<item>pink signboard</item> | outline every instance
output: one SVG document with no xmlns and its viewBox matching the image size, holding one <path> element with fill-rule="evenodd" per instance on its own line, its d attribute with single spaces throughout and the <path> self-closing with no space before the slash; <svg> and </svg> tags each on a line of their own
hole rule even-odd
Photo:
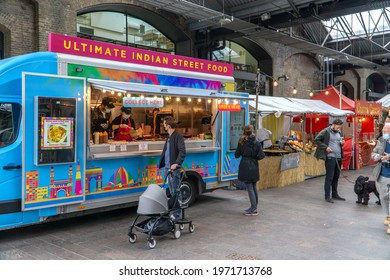
<svg viewBox="0 0 390 280">
<path fill-rule="evenodd" d="M 96 58 L 131 63 L 182 70 L 227 76 L 233 76 L 233 66 L 234 65 L 211 61 L 182 56 L 168 54 L 118 45 L 96 41 L 59 34 L 51 33 L 49 35 L 49 44 L 48 51 Z"/>
</svg>

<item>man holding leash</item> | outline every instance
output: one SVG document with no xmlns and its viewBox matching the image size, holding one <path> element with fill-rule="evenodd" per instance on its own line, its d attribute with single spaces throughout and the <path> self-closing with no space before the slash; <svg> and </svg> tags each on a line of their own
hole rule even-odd
<svg viewBox="0 0 390 280">
<path fill-rule="evenodd" d="M 386 216 L 384 223 L 385 226 L 387 226 L 387 234 L 390 234 L 390 218 L 389 201 L 390 167 L 390 123 L 385 123 L 382 130 L 382 136 L 378 140 L 376 145 L 371 155 L 372 159 L 377 162 L 373 172 L 373 175 L 376 182 L 376 186 L 377 190 L 380 194 L 381 204 Z"/>
<path fill-rule="evenodd" d="M 344 144 L 344 139 L 341 137 L 340 132 L 343 122 L 341 119 L 334 119 L 331 125 L 323 130 L 315 137 L 314 141 L 317 146 L 316 151 L 314 155 L 317 159 L 321 159 L 325 161 L 326 174 L 325 179 L 324 187 L 325 195 L 325 201 L 330 203 L 334 203 L 334 200 L 338 200 L 345 201 L 345 198 L 339 196 L 338 191 L 338 181 L 342 164 L 343 153 L 342 148 Z"/>
<path fill-rule="evenodd" d="M 176 191 L 179 186 L 181 176 L 179 167 L 181 166 L 185 158 L 186 154 L 184 139 L 183 137 L 176 129 L 177 124 L 173 117 L 167 116 L 169 117 L 165 117 L 163 122 L 164 128 L 168 133 L 168 137 L 166 140 L 160 159 L 159 166 L 160 168 L 165 167 L 165 174 L 167 174 L 169 170 L 172 170 L 171 176 L 168 179 L 169 192 L 173 195 Z M 181 211 L 182 210 L 178 209 L 173 213 L 174 219 L 179 219 L 180 217 Z M 181 200 L 181 196 L 179 192 L 179 204 Z"/>
</svg>

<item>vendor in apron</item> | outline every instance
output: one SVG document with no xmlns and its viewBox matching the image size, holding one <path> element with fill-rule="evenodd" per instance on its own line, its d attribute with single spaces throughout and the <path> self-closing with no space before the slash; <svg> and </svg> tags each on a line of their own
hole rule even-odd
<svg viewBox="0 0 390 280">
<path fill-rule="evenodd" d="M 123 140 L 128 141 L 132 141 L 134 140 L 130 133 L 130 131 L 135 129 L 135 123 L 133 119 L 131 117 L 131 108 L 127 108 L 123 107 L 121 108 L 122 114 L 117 117 L 112 121 L 111 125 L 112 129 L 114 132 L 114 140 L 119 141 Z"/>
</svg>

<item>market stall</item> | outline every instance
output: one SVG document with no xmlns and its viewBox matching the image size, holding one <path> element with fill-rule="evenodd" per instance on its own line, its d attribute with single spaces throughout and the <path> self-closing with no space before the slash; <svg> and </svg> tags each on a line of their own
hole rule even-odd
<svg viewBox="0 0 390 280">
<path fill-rule="evenodd" d="M 264 160 L 260 161 L 260 173 L 261 179 L 257 188 L 262 189 L 274 187 L 282 187 L 291 184 L 304 181 L 304 179 L 308 177 L 321 175 L 325 173 L 324 164 L 316 159 L 313 155 L 315 147 L 308 140 L 304 129 L 306 121 L 306 115 L 311 115 L 316 114 L 321 115 L 325 114 L 333 116 L 343 116 L 354 113 L 351 111 L 346 111 L 335 108 L 320 100 L 313 100 L 293 98 L 261 96 L 258 101 L 258 113 L 262 119 L 261 125 L 272 131 L 274 143 L 273 150 L 265 149 L 266 156 Z M 301 129 L 294 131 L 294 137 L 291 128 L 293 116 L 301 116 Z M 256 105 L 254 101 L 250 101 L 249 104 L 253 109 Z"/>
<path fill-rule="evenodd" d="M 348 145 L 343 149 L 346 156 L 343 161 L 343 168 L 359 169 L 363 166 L 374 164 L 370 159 L 372 148 L 376 140 L 376 136 L 378 133 L 378 118 L 381 114 L 382 108 L 380 103 L 363 101 L 358 100 L 354 101 L 343 95 L 334 87 L 330 85 L 311 99 L 316 100 L 321 100 L 334 107 L 344 110 L 349 110 L 354 111 L 355 115 L 346 117 L 343 127 L 343 135 Z M 315 130 L 319 131 L 325 127 L 317 125 Z M 346 149 L 351 146 L 353 151 Z M 347 157 L 350 153 L 351 157 Z"/>
</svg>

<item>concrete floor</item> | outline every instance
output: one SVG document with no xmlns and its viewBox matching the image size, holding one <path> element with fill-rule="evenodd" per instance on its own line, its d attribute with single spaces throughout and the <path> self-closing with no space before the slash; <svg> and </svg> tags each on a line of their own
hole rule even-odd
<svg viewBox="0 0 390 280">
<path fill-rule="evenodd" d="M 136 215 L 136 208 L 130 208 L 40 225 L 0 232 L 0 259 L 21 260 L 37 259 L 42 260 L 54 259 L 67 260 L 104 260 L 108 259 L 121 260 L 137 259 L 142 260 L 158 260 L 177 259 L 181 260 L 234 259 L 289 260 L 390 260 L 390 236 L 386 234 L 386 228 L 383 224 L 384 216 L 381 207 L 376 205 L 373 193 L 368 206 L 355 204 L 356 199 L 351 182 L 359 175 L 371 176 L 373 167 L 367 167 L 357 171 L 343 171 L 344 178 L 340 178 L 339 192 L 347 201 L 335 201 L 334 205 L 323 200 L 323 176 L 307 180 L 303 183 L 260 191 L 260 215 L 248 217 L 241 214 L 249 205 L 247 193 L 241 190 L 220 190 L 201 196 L 195 205 L 186 211 L 195 224 L 195 233 L 189 233 L 186 226 L 180 238 L 175 240 L 171 234 L 156 238 L 157 244 L 155 249 L 148 249 L 145 234 L 139 233 L 136 244 L 128 244 L 127 230 Z"/>
</svg>

